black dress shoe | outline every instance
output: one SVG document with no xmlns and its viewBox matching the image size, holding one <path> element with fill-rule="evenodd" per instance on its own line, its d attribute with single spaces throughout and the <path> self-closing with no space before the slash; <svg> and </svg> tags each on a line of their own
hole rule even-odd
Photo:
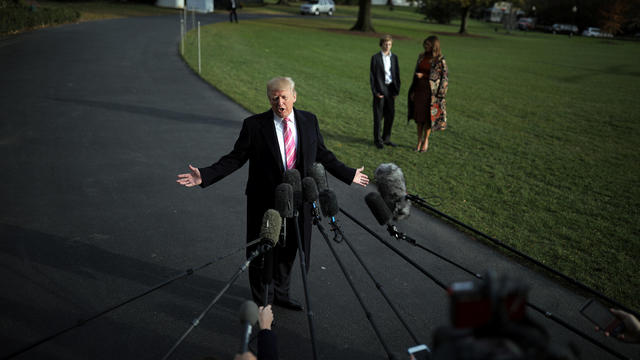
<svg viewBox="0 0 640 360">
<path fill-rule="evenodd" d="M 304 309 L 303 306 L 296 301 L 291 299 L 274 299 L 274 300 L 273 304 L 277 306 L 296 311 L 301 311 Z"/>
<path fill-rule="evenodd" d="M 397 144 L 393 143 L 390 141 L 386 142 L 383 144 L 389 146 L 393 147 L 397 147 Z"/>
<path fill-rule="evenodd" d="M 382 149 L 383 148 L 383 144 L 381 143 L 375 143 L 375 145 L 378 149 Z"/>
</svg>

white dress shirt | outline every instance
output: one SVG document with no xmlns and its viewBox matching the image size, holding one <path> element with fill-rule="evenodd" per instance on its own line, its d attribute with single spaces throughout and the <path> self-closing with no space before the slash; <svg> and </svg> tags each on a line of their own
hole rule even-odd
<svg viewBox="0 0 640 360">
<path fill-rule="evenodd" d="M 389 85 L 392 81 L 391 68 L 391 53 L 390 51 L 388 55 L 386 55 L 381 51 L 384 68 L 385 76 L 385 85 Z"/>
<path fill-rule="evenodd" d="M 284 140 L 284 129 L 283 118 L 278 117 L 274 112 L 274 122 L 276 134 L 278 141 L 279 146 L 284 169 L 286 170 L 287 168 L 286 154 Z M 298 145 L 297 128 L 293 110 L 290 115 L 286 116 L 290 119 L 289 126 L 292 132 L 292 134 L 296 148 L 296 154 L 298 154 Z"/>
</svg>

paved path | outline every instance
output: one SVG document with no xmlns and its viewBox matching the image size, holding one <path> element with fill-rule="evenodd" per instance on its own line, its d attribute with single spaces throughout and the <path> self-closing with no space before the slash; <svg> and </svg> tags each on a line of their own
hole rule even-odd
<svg viewBox="0 0 640 360">
<path fill-rule="evenodd" d="M 202 81 L 182 61 L 177 53 L 178 17 L 170 16 L 99 21 L 49 28 L 0 40 L 0 163 L 4 174 L 0 189 L 0 305 L 3 310 L 0 325 L 0 358 L 51 335 L 185 271 L 233 251 L 244 242 L 244 193 L 246 167 L 207 190 L 181 188 L 175 184 L 175 175 L 185 170 L 187 164 L 208 165 L 229 150 L 248 112 Z M 157 359 L 162 357 L 221 289 L 244 259 L 241 252 L 228 258 L 24 353 L 18 359 Z M 309 280 L 320 359 L 385 359 L 385 352 L 321 236 L 315 231 Z M 436 219 L 414 210 L 410 219 L 401 223 L 402 229 L 431 248 L 478 272 L 490 267 L 516 276 L 532 285 L 531 301 L 591 334 L 590 326 L 576 312 L 584 298 L 511 260 Z M 441 289 L 341 214 L 340 218 L 345 233 L 423 342 L 431 344 L 432 330 L 448 322 L 447 298 Z M 242 301 L 250 296 L 247 277 L 244 273 L 174 354 L 174 359 L 233 358 L 241 336 L 236 313 Z M 343 243 L 334 245 L 345 262 L 387 344 L 401 360 L 412 341 Z M 281 359 L 308 359 L 312 357 L 305 314 L 275 308 Z M 362 198 L 369 190 L 332 182 L 342 207 L 388 239 L 367 209 Z M 465 273 L 405 243 L 394 243 L 445 283 L 469 278 Z M 610 356 L 535 313 L 534 317 L 550 329 L 558 347 L 572 339 L 583 350 L 585 359 L 602 359 Z M 638 357 L 638 349 L 593 335 L 630 356 Z M 304 300 L 296 264 L 293 283 L 294 297 Z M 202 17 L 205 22 L 226 21 L 225 14 Z"/>
</svg>

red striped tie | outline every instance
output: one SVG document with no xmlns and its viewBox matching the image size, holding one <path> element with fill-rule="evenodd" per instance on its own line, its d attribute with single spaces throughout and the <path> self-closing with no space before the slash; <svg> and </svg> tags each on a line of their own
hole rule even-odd
<svg viewBox="0 0 640 360">
<path fill-rule="evenodd" d="M 286 158 L 287 170 L 294 168 L 296 163 L 296 148 L 295 143 L 291 129 L 289 127 L 289 122 L 292 121 L 288 118 L 283 119 L 284 131 L 284 142 L 285 146 Z"/>
</svg>

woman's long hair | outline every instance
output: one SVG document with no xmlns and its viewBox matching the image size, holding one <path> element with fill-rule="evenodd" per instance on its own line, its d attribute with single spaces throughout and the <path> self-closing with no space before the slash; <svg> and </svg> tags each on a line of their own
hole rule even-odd
<svg viewBox="0 0 640 360">
<path fill-rule="evenodd" d="M 442 58 L 442 54 L 441 51 L 439 38 L 436 36 L 428 36 L 423 42 L 423 46 L 425 49 L 425 56 L 427 56 L 433 58 L 438 59 Z"/>
</svg>

